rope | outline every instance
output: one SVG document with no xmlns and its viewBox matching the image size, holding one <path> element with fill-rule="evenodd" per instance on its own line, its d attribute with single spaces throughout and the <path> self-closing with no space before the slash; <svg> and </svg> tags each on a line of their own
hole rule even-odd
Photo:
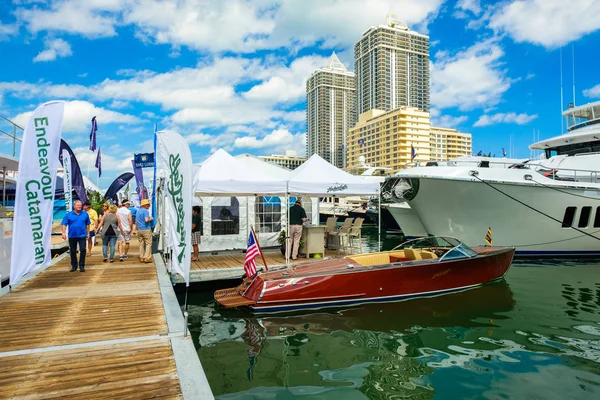
<svg viewBox="0 0 600 400">
<path fill-rule="evenodd" d="M 530 206 L 523 202 L 510 195 L 495 187 L 481 179 L 475 174 L 469 174 L 474 178 L 507 197 L 532 210 L 533 211 L 561 224 L 563 222 L 535 208 Z M 600 241 L 600 238 L 582 230 L 572 226 L 571 228 L 585 235 Z M 569 240 L 571 239 L 566 239 Z M 565 241 L 567 240 L 562 240 Z"/>
</svg>

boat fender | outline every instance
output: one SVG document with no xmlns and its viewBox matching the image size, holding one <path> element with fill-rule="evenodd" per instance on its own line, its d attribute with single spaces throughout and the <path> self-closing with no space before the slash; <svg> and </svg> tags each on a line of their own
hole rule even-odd
<svg viewBox="0 0 600 400">
<path fill-rule="evenodd" d="M 353 269 L 354 267 L 355 266 L 351 264 L 347 264 L 349 265 L 346 265 L 346 269 Z"/>
</svg>

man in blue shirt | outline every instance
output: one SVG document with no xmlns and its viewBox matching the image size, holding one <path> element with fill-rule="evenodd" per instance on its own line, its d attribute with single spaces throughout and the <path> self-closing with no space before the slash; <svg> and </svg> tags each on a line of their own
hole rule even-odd
<svg viewBox="0 0 600 400">
<path fill-rule="evenodd" d="M 79 268 L 81 272 L 85 272 L 86 243 L 89 236 L 89 226 L 91 223 L 89 216 L 83 209 L 82 201 L 76 200 L 73 206 L 73 211 L 66 214 L 62 221 L 62 236 L 63 240 L 67 240 L 66 231 L 68 226 L 68 238 L 70 251 L 71 265 L 70 272 L 76 272 L 78 264 L 77 255 L 77 246 L 79 245 L 80 258 L 79 261 Z"/>
<path fill-rule="evenodd" d="M 143 199 L 141 202 L 141 208 L 137 210 L 136 219 L 136 223 L 138 231 L 139 247 L 140 258 L 142 263 L 153 263 L 151 254 L 152 240 L 152 234 L 151 230 L 153 217 L 149 213 L 150 203 L 148 199 Z"/>
<path fill-rule="evenodd" d="M 134 203 L 132 201 L 130 206 L 129 209 L 131 212 L 132 219 L 133 223 L 132 230 L 131 232 L 133 233 L 135 232 L 136 224 L 137 208 L 136 208 Z"/>
</svg>

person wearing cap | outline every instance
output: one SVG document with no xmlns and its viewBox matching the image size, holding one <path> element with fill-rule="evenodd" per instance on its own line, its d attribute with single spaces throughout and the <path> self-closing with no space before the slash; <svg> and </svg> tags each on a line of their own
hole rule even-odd
<svg viewBox="0 0 600 400">
<path fill-rule="evenodd" d="M 299 246 L 300 241 L 302 232 L 302 224 L 307 220 L 307 216 L 305 211 L 302 207 L 302 203 L 300 199 L 296 199 L 294 206 L 290 207 L 290 239 L 291 241 L 290 246 L 287 250 L 287 257 L 290 257 L 290 247 L 292 251 L 291 254 L 291 259 L 296 260 L 297 258 Z"/>
<path fill-rule="evenodd" d="M 95 232 L 98 226 L 98 214 L 95 210 L 91 208 L 91 205 L 89 201 L 86 201 L 83 205 L 83 209 L 88 215 L 91 222 L 89 226 L 89 235 L 87 241 L 87 256 L 92 256 L 93 239 L 95 235 Z"/>
<path fill-rule="evenodd" d="M 152 263 L 151 255 L 152 239 L 152 234 L 151 230 L 153 218 L 149 213 L 150 203 L 149 199 L 143 199 L 141 202 L 141 206 L 136 215 L 136 221 L 138 233 L 140 258 L 142 263 Z"/>
<path fill-rule="evenodd" d="M 128 253 L 130 245 L 131 235 L 133 227 L 133 221 L 131 212 L 129 209 L 130 201 L 126 199 L 122 203 L 122 207 L 119 208 L 116 214 L 119 220 L 123 230 L 123 234 L 119 234 L 117 238 L 117 244 L 119 252 L 119 261 L 123 261 L 128 258 Z"/>
</svg>

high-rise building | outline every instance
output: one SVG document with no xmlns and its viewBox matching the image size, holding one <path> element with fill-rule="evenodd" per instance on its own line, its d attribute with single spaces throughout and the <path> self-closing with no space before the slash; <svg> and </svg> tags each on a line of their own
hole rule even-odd
<svg viewBox="0 0 600 400">
<path fill-rule="evenodd" d="M 460 156 L 471 155 L 472 151 L 472 139 L 470 134 L 462 133 L 454 129 L 430 127 L 430 114 L 415 108 L 403 106 L 393 110 L 387 111 L 374 109 L 361 114 L 358 123 L 348 132 L 348 157 L 347 164 L 349 169 L 359 165 L 361 157 L 364 157 L 364 162 L 372 166 L 390 168 L 394 171 L 402 170 L 409 162 L 446 161 Z"/>
<path fill-rule="evenodd" d="M 431 160 L 442 161 L 450 160 L 462 156 L 467 156 L 472 154 L 472 138 L 471 134 L 463 133 L 455 129 L 435 127 L 431 127 L 430 143 L 431 151 Z"/>
<path fill-rule="evenodd" d="M 327 65 L 311 74 L 306 83 L 307 101 L 307 157 L 317 154 L 334 165 L 341 168 L 345 167 L 347 147 L 347 131 L 356 123 L 356 90 L 354 73 L 348 71 L 335 54 L 333 53 Z"/>
<path fill-rule="evenodd" d="M 259 156 L 257 157 L 267 162 L 270 162 L 291 170 L 295 169 L 304 163 L 308 159 L 305 157 L 297 155 L 296 151 L 290 150 L 286 150 L 284 155 L 280 155 L 272 154 L 268 156 Z"/>
<path fill-rule="evenodd" d="M 424 111 L 429 111 L 429 98 L 430 94 L 429 79 L 429 37 L 410 30 L 406 24 L 390 13 L 386 18 L 386 24 L 372 27 L 365 31 L 360 39 L 354 46 L 354 54 L 357 91 L 357 106 L 359 115 L 371 109 L 390 110 L 403 106 L 414 107 Z"/>
<path fill-rule="evenodd" d="M 348 136 L 348 165 L 350 169 L 359 163 L 359 157 L 363 156 L 366 163 L 376 167 L 383 167 L 390 168 L 394 171 L 398 171 L 411 161 L 426 161 L 430 159 L 430 121 L 429 114 L 412 107 L 400 107 L 390 111 L 374 109 L 361 114 L 358 122 L 354 128 L 350 129 Z M 413 158 L 413 148 L 415 153 Z"/>
</svg>

